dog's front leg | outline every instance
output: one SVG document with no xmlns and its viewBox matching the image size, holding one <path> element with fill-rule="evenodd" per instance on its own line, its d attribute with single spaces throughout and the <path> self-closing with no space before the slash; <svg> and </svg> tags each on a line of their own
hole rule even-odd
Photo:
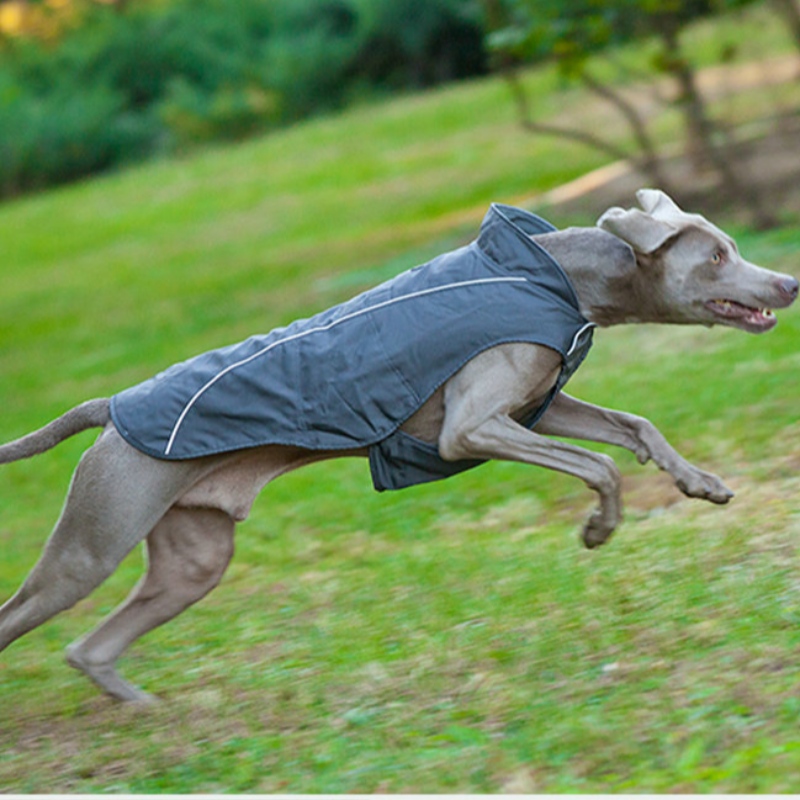
<svg viewBox="0 0 800 800">
<path fill-rule="evenodd" d="M 499 346 L 478 356 L 470 362 L 444 386 L 444 417 L 438 441 L 440 455 L 446 460 L 477 459 L 511 460 L 550 468 L 576 476 L 599 494 L 600 504 L 584 529 L 583 540 L 587 547 L 595 547 L 607 539 L 621 519 L 620 474 L 611 457 L 538 435 L 517 422 L 514 418 L 539 405 L 550 391 L 559 373 L 560 357 L 553 350 L 533 345 L 508 344 Z"/>
<path fill-rule="evenodd" d="M 576 446 L 543 437 L 525 428 L 506 415 L 497 414 L 476 425 L 445 427 L 439 442 L 440 455 L 446 460 L 475 459 L 492 459 L 516 461 L 557 470 L 580 478 L 599 495 L 599 506 L 586 523 L 582 536 L 585 546 L 592 548 L 604 543 L 620 522 L 622 509 L 619 472 L 613 460 L 608 456 L 592 452 Z"/>
<path fill-rule="evenodd" d="M 599 407 L 560 393 L 554 400 L 535 428 L 539 433 L 606 443 L 623 447 L 633 452 L 642 465 L 652 459 L 657 466 L 671 475 L 682 492 L 688 496 L 705 499 L 718 504 L 727 503 L 734 495 L 716 475 L 704 471 L 685 460 L 667 441 L 658 429 L 648 420 L 640 416 Z"/>
</svg>

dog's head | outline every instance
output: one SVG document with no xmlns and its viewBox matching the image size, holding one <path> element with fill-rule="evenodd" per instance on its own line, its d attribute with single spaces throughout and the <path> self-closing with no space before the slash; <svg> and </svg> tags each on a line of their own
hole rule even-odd
<svg viewBox="0 0 800 800">
<path fill-rule="evenodd" d="M 653 292 L 662 294 L 660 306 L 670 317 L 669 322 L 699 323 L 708 325 L 723 324 L 755 333 L 767 331 L 777 323 L 772 309 L 788 307 L 798 296 L 798 281 L 791 276 L 766 270 L 743 259 L 733 239 L 700 215 L 684 213 L 664 192 L 643 188 L 636 195 L 643 209 L 610 208 L 599 218 L 597 225 L 627 243 L 634 250 L 639 268 L 649 271 Z"/>
</svg>

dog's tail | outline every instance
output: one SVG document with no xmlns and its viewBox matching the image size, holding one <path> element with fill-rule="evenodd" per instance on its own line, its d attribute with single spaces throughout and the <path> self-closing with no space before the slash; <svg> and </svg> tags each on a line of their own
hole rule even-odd
<svg viewBox="0 0 800 800">
<path fill-rule="evenodd" d="M 14 441 L 0 446 L 0 464 L 9 463 L 36 455 L 52 448 L 64 440 L 86 429 L 105 426 L 110 419 L 108 398 L 98 398 L 78 405 L 38 430 Z"/>
</svg>

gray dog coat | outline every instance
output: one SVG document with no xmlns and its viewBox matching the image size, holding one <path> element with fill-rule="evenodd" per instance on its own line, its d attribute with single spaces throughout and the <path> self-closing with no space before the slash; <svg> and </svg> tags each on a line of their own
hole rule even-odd
<svg viewBox="0 0 800 800">
<path fill-rule="evenodd" d="M 562 368 L 556 384 L 542 404 L 523 423 L 531 429 L 585 357 L 591 345 L 593 325 L 581 315 L 573 287 L 559 264 L 530 236 L 555 230 L 547 221 L 520 209 L 493 203 L 483 221 L 478 238 L 469 245 L 437 257 L 347 301 L 314 316 L 185 361 L 111 398 L 110 410 L 115 427 L 132 446 L 156 458 L 181 460 L 270 444 L 291 445 L 314 450 L 367 449 L 375 489 L 396 489 L 449 476 L 480 464 L 481 460 L 443 461 L 436 447 L 407 434 L 399 429 L 442 384 L 477 354 L 501 343 L 524 342 L 547 346 L 562 355 Z"/>
</svg>

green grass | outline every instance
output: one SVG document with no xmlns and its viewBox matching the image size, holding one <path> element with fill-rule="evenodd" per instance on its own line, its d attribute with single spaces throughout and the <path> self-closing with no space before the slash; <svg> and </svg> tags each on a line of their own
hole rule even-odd
<svg viewBox="0 0 800 800">
<path fill-rule="evenodd" d="M 0 792 L 661 792 L 800 792 L 800 627 L 797 538 L 800 533 L 799 311 L 791 308 L 769 335 L 754 337 L 728 330 L 635 328 L 600 331 L 591 357 L 569 386 L 578 397 L 648 415 L 687 457 L 723 476 L 738 495 L 726 509 L 684 499 L 655 469 L 614 450 L 625 478 L 626 517 L 614 539 L 598 552 L 581 549 L 577 535 L 594 499 L 578 481 L 539 469 L 496 463 L 441 483 L 380 496 L 370 490 L 366 464 L 354 461 L 319 464 L 271 484 L 238 534 L 237 553 L 221 587 L 196 607 L 136 644 L 122 661 L 122 673 L 166 701 L 147 713 L 113 704 L 63 663 L 62 650 L 120 602 L 142 571 L 139 551 L 93 596 L 0 654 Z M 323 119 L 251 144 L 154 165 L 0 207 L 3 266 L 0 297 L 0 441 L 17 436 L 84 398 L 113 393 L 179 359 L 315 311 L 472 236 L 489 201 L 519 202 L 599 164 L 598 156 L 561 142 L 531 139 L 518 132 L 503 85 L 484 80 Z M 0 484 L 0 597 L 10 596 L 38 556 L 79 454 L 93 439 L 89 432 L 32 461 L 3 467 Z M 753 261 L 796 274 L 799 228 L 766 233 L 734 230 L 742 250 Z M 554 95 L 555 77 L 545 70 L 528 76 L 546 113 L 592 114 L 587 98 L 576 92 Z"/>
</svg>

